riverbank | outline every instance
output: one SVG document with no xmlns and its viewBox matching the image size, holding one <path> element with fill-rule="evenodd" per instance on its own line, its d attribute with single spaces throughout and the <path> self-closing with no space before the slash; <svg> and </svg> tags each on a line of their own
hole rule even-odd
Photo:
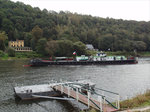
<svg viewBox="0 0 150 112">
<path fill-rule="evenodd" d="M 24 60 L 34 58 L 45 58 L 45 57 L 41 55 L 36 53 L 37 52 L 32 51 L 34 52 L 16 52 L 14 57 L 7 56 L 9 55 L 6 53 L 2 53 L 4 54 L 0 55 L 0 60 Z M 131 52 L 122 52 L 119 51 L 115 52 L 103 52 L 105 53 L 109 56 L 117 55 L 130 56 L 135 56 L 135 53 Z M 139 57 L 150 57 L 150 52 L 138 52 L 136 55 Z M 94 53 L 93 55 L 95 55 Z"/>
<path fill-rule="evenodd" d="M 150 90 L 148 90 L 143 94 L 136 95 L 135 97 L 134 97 L 130 99 L 125 100 L 120 102 L 120 108 L 121 108 L 119 112 L 150 112 Z M 99 112 L 93 109 L 92 109 L 87 112 Z M 80 111 L 83 112 L 85 111 Z"/>
<path fill-rule="evenodd" d="M 147 90 L 144 94 L 140 94 L 130 99 L 125 100 L 121 102 L 120 103 L 121 110 L 122 109 L 130 109 L 142 107 L 150 106 L 150 90 Z"/>
<path fill-rule="evenodd" d="M 33 58 L 42 57 L 42 55 L 38 54 L 35 52 L 17 52 L 16 51 L 15 56 L 11 57 L 7 55 L 9 54 L 6 53 L 4 53 L 0 56 L 0 60 L 25 60 Z"/>
</svg>

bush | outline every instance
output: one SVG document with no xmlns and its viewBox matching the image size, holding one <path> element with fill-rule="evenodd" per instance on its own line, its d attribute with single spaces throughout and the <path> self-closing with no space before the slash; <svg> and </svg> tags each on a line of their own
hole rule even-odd
<svg viewBox="0 0 150 112">
<path fill-rule="evenodd" d="M 38 54 L 37 53 L 33 51 L 34 52 L 16 52 L 16 57 L 19 58 L 29 58 L 42 57 L 42 55 Z"/>
<path fill-rule="evenodd" d="M 150 90 L 147 90 L 144 94 L 140 94 L 135 97 L 132 98 L 121 102 L 120 103 L 121 108 L 131 108 L 145 106 L 150 105 Z"/>
<path fill-rule="evenodd" d="M 6 56 L 5 55 L 5 54 L 1 49 L 0 51 L 0 57 Z"/>
<path fill-rule="evenodd" d="M 8 48 L 7 50 L 8 56 L 13 57 L 15 57 L 15 50 L 11 48 Z"/>
</svg>

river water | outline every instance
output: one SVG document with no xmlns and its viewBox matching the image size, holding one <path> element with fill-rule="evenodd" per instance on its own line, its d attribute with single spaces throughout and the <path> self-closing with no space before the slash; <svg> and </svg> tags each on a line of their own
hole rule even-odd
<svg viewBox="0 0 150 112">
<path fill-rule="evenodd" d="M 116 92 L 120 94 L 122 100 L 127 99 L 125 98 L 130 98 L 136 95 L 144 92 L 149 89 L 150 89 L 150 58 L 139 58 L 139 63 L 137 64 L 125 65 L 91 65 L 83 66 L 85 65 L 73 66 L 59 66 L 37 67 L 23 67 L 24 64 L 27 64 L 27 61 L 19 61 L 21 60 L 15 61 L 0 61 L 0 112 L 78 112 L 80 108 L 81 109 L 85 107 L 83 106 L 85 105 L 79 104 L 75 101 L 59 101 L 55 100 L 21 101 L 16 101 L 14 97 L 14 94 L 13 87 L 17 85 L 24 85 L 43 84 L 48 83 L 52 80 L 54 80 L 59 81 L 60 79 L 65 80 L 72 81 L 82 79 L 88 79 L 95 83 L 98 88 L 101 88 Z"/>
</svg>

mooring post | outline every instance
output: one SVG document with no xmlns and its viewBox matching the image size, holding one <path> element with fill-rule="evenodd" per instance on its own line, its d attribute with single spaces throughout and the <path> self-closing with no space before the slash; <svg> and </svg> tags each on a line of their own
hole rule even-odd
<svg viewBox="0 0 150 112">
<path fill-rule="evenodd" d="M 120 95 L 118 95 L 118 103 L 117 101 L 118 105 L 118 109 L 120 109 Z"/>
<path fill-rule="evenodd" d="M 90 95 L 91 95 L 89 91 L 87 92 L 88 94 L 88 109 L 90 106 L 90 101 L 89 98 L 90 100 Z"/>
<path fill-rule="evenodd" d="M 106 112 L 106 99 L 104 95 L 104 101 L 103 99 L 104 103 L 103 101 L 104 105 L 103 108 L 104 112 Z"/>
<path fill-rule="evenodd" d="M 55 86 L 56 92 L 58 90 L 57 85 Z"/>
<path fill-rule="evenodd" d="M 69 85 L 67 86 L 68 92 L 68 97 L 70 97 L 70 89 Z"/>
<path fill-rule="evenodd" d="M 102 96 L 98 96 L 98 100 L 100 104 L 99 107 L 100 105 L 100 112 L 102 112 Z"/>
<path fill-rule="evenodd" d="M 118 109 L 118 99 L 117 97 L 115 104 L 116 102 L 116 106 Z"/>
<path fill-rule="evenodd" d="M 61 83 L 61 95 L 63 92 L 63 85 Z"/>
<path fill-rule="evenodd" d="M 76 88 L 76 96 L 77 102 L 79 98 L 78 93 L 78 88 Z"/>
</svg>

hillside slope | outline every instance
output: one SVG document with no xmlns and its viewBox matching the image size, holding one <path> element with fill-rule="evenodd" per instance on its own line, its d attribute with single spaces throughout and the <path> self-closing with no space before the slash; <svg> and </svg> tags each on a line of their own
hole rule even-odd
<svg viewBox="0 0 150 112">
<path fill-rule="evenodd" d="M 113 51 L 132 51 L 135 49 L 139 51 L 146 51 L 150 50 L 150 22 L 148 22 L 140 21 L 142 22 L 121 20 L 122 19 L 116 20 L 111 18 L 107 18 L 93 17 L 89 15 L 84 15 L 74 14 L 70 12 L 64 12 L 62 11 L 58 13 L 54 11 L 49 11 L 45 9 L 41 10 L 37 7 L 34 8 L 29 5 L 25 5 L 24 3 L 19 2 L 15 3 L 10 1 L 11 0 L 0 0 L 0 31 L 5 31 L 8 36 L 8 40 L 24 39 L 26 44 L 24 45 L 33 47 L 33 49 L 36 49 L 37 44 L 33 44 L 33 43 L 37 43 L 40 38 L 47 40 L 45 41 L 52 40 L 69 40 L 72 42 L 76 42 L 80 41 L 85 44 L 93 44 L 95 48 L 97 48 L 101 50 L 107 50 L 109 49 Z M 35 34 L 36 31 L 41 33 Z"/>
</svg>

